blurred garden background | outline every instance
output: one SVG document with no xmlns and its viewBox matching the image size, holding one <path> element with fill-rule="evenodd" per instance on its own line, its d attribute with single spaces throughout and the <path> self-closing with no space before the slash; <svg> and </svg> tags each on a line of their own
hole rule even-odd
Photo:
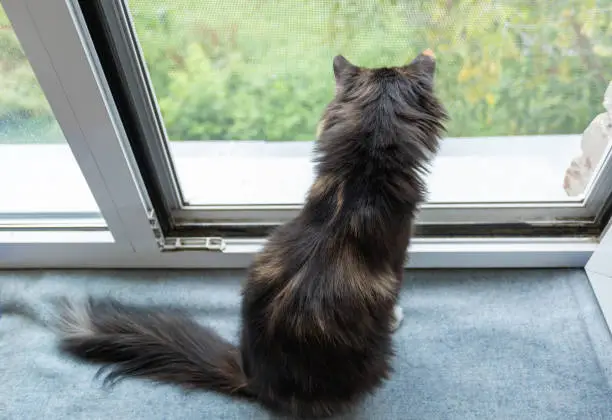
<svg viewBox="0 0 612 420">
<path fill-rule="evenodd" d="M 127 0 L 149 73 L 170 140 L 243 140 L 298 141 L 313 140 L 317 121 L 333 93 L 332 57 L 339 52 L 361 66 L 402 65 L 429 46 L 438 56 L 437 89 L 450 112 L 449 137 L 581 133 L 602 108 L 603 93 L 612 76 L 612 0 L 224 0 Z M 3 11 L 0 15 L 0 143 L 63 141 L 60 131 Z"/>
</svg>

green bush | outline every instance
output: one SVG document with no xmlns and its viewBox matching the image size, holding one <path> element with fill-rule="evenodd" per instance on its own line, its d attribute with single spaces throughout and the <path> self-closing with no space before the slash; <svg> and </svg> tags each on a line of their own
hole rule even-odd
<svg viewBox="0 0 612 420">
<path fill-rule="evenodd" d="M 612 51 L 607 40 L 612 39 L 612 9 L 595 0 L 558 0 L 554 3 L 525 0 L 501 1 L 492 0 L 378 1 L 338 0 L 324 3 L 305 0 L 279 3 L 271 0 L 228 2 L 225 7 L 213 0 L 203 0 L 196 6 L 207 13 L 187 9 L 190 3 L 170 2 L 162 10 L 145 0 L 131 0 L 140 41 L 150 69 L 170 140 L 221 139 L 312 140 L 317 120 L 333 93 L 332 56 L 340 52 L 359 65 L 374 66 L 404 63 L 426 47 L 433 47 L 438 55 L 437 89 L 451 113 L 449 136 L 473 136 L 581 133 L 595 115 L 600 112 L 603 92 L 612 75 Z"/>
<path fill-rule="evenodd" d="M 53 142 L 61 141 L 61 133 L 38 83 L 30 65 L 14 33 L 6 16 L 0 7 L 0 143 Z"/>
<path fill-rule="evenodd" d="M 451 113 L 449 136 L 473 136 L 580 133 L 601 110 L 602 96 L 608 81 L 612 79 L 612 8 L 607 0 L 557 0 L 551 3 L 528 0 L 331 0 L 327 2 L 308 0 L 248 0 L 221 2 L 214 0 L 129 0 L 134 23 L 170 140 L 258 140 L 279 141 L 312 140 L 319 117 L 334 91 L 331 58 L 339 52 L 362 66 L 403 65 L 424 48 L 432 47 L 438 55 L 437 90 Z M 0 122 L 21 127 L 23 121 L 36 121 L 36 127 L 54 118 L 11 29 L 6 30 L 7 18 L 0 14 Z"/>
</svg>

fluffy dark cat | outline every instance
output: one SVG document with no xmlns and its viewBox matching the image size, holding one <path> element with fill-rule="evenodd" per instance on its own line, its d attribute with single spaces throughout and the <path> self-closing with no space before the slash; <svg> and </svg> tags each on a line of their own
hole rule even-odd
<svg viewBox="0 0 612 420">
<path fill-rule="evenodd" d="M 277 228 L 252 264 L 242 294 L 242 326 L 239 346 L 232 345 L 211 330 L 192 321 L 186 314 L 143 307 L 129 307 L 112 300 L 90 300 L 86 303 L 66 303 L 60 313 L 61 348 L 80 358 L 106 365 L 110 382 L 129 376 L 143 377 L 192 389 L 212 390 L 257 401 L 272 410 L 300 417 L 324 417 L 344 412 L 369 393 L 373 393 L 390 374 L 393 353 L 391 336 L 401 314 L 395 307 L 415 214 L 425 195 L 424 173 L 437 148 L 447 114 L 433 92 L 435 61 L 430 50 L 418 55 L 410 64 L 402 67 L 368 69 L 355 66 L 340 55 L 333 60 L 337 92 L 321 118 L 317 148 L 316 177 L 302 210 L 293 220 Z"/>
</svg>

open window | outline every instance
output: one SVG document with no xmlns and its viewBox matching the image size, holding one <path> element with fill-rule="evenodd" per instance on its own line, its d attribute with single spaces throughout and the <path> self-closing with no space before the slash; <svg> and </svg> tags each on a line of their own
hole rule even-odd
<svg viewBox="0 0 612 420">
<path fill-rule="evenodd" d="M 50 104 L 6 13 L 0 4 L 0 118 L 0 241 L 22 243 L 52 240 L 54 232 L 67 239 L 73 240 L 86 239 L 77 231 L 88 231 L 89 240 L 112 241 L 112 236 L 108 234 L 105 220 L 67 140 L 81 134 L 70 128 L 68 110 L 60 96 L 54 96 L 54 104 Z M 47 93 L 57 88 L 54 78 L 46 76 L 44 58 L 38 55 L 37 68 Z M 38 46 L 29 43 L 30 52 Z M 65 123 L 61 129 L 58 118 Z"/>
<path fill-rule="evenodd" d="M 138 263 L 182 266 L 196 254 L 159 252 L 189 249 L 220 252 L 229 242 L 236 253 L 253 253 L 272 228 L 297 214 L 313 177 L 311 156 L 318 119 L 333 94 L 332 57 L 340 52 L 361 66 L 399 65 L 429 46 L 438 54 L 436 89 L 451 113 L 449 130 L 429 177 L 429 197 L 419 214 L 415 244 L 433 255 L 438 249 L 426 248 L 435 242 L 451 254 L 449 265 L 467 265 L 451 246 L 468 243 L 472 254 L 485 255 L 498 240 L 497 256 L 523 245 L 521 258 L 535 253 L 533 243 L 546 253 L 563 252 L 569 259 L 540 260 L 527 258 L 519 264 L 574 265 L 586 261 L 609 217 L 612 174 L 610 143 L 612 136 L 612 52 L 609 45 L 612 9 L 605 1 L 564 0 L 547 4 L 527 0 L 429 1 L 372 0 L 297 1 L 125 0 L 110 2 L 98 0 L 0 0 L 26 54 L 14 55 L 31 64 L 42 88 L 36 103 L 20 97 L 26 109 L 11 108 L 3 114 L 26 119 L 36 114 L 44 92 L 50 106 L 43 113 L 54 136 L 35 131 L 36 142 L 63 142 L 64 158 L 37 148 L 45 172 L 28 171 L 16 156 L 0 155 L 19 168 L 13 184 L 1 183 L 1 193 L 20 191 L 31 199 L 54 196 L 29 214 L 43 217 L 54 199 L 61 213 L 71 212 L 71 229 L 106 230 L 122 248 L 120 265 L 129 265 L 130 258 L 145 258 Z M 3 125 L 1 150 L 20 149 L 27 140 Z M 20 212 L 18 197 L 6 201 L 3 221 Z M 13 185 L 25 185 L 36 173 L 42 180 L 24 189 Z M 0 71 L 18 72 L 6 58 Z M 19 124 L 22 133 L 43 127 Z M 37 230 L 31 219 L 21 219 L 29 229 Z M 494 259 L 484 265 L 504 265 L 504 260 Z"/>
<path fill-rule="evenodd" d="M 449 131 L 429 178 L 430 195 L 419 218 L 420 235 L 589 235 L 598 230 L 604 218 L 612 172 L 609 162 L 610 118 L 603 101 L 611 79 L 612 58 L 608 44 L 612 10 L 596 2 L 565 1 L 546 4 L 528 1 L 427 2 L 377 1 L 284 2 L 235 0 L 222 3 L 210 0 L 159 2 L 132 0 L 123 2 L 87 2 L 86 18 L 108 75 L 114 75 L 113 93 L 126 102 L 125 122 L 139 132 L 133 143 L 141 152 L 141 168 L 148 172 L 163 209 L 164 224 L 173 235 L 223 233 L 262 235 L 262 227 L 279 224 L 297 213 L 312 179 L 311 153 L 317 120 L 333 93 L 331 58 L 339 52 L 361 65 L 401 64 L 426 47 L 433 46 L 438 54 L 437 89 L 451 113 Z"/>
</svg>

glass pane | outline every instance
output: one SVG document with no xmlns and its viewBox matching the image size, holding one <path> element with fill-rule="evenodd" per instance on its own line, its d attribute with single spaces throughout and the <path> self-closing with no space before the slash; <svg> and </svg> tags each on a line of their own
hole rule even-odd
<svg viewBox="0 0 612 420">
<path fill-rule="evenodd" d="M 360 66 L 402 65 L 428 46 L 433 48 L 438 56 L 437 90 L 452 115 L 447 138 L 431 174 L 429 200 L 437 202 L 548 201 L 583 200 L 585 188 L 569 188 L 566 173 L 571 161 L 581 153 L 581 135 L 593 120 L 606 112 L 602 104 L 606 87 L 612 79 L 612 5 L 609 0 L 441 0 L 419 1 L 381 0 L 303 0 L 299 1 L 257 0 L 128 0 L 168 134 L 183 193 L 191 204 L 251 204 L 300 203 L 311 180 L 310 149 L 319 117 L 333 94 L 332 57 L 339 52 Z M 600 161 L 610 137 L 602 133 L 596 142 L 600 151 L 590 162 Z"/>
<path fill-rule="evenodd" d="M 85 212 L 99 214 L 99 209 L 76 162 L 39 84 L 4 11 L 0 5 L 0 93 L 0 175 L 0 219 L 15 216 L 19 214 Z"/>
</svg>

